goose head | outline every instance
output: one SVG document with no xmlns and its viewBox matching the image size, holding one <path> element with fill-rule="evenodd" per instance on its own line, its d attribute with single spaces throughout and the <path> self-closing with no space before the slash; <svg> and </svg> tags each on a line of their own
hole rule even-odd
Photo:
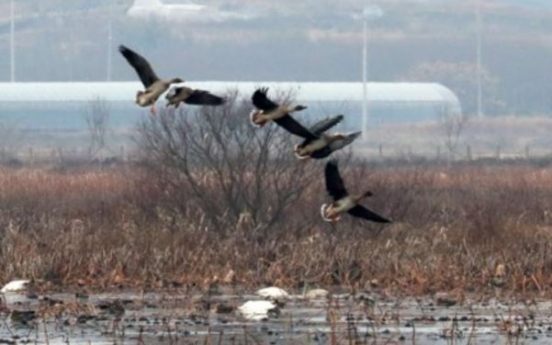
<svg viewBox="0 0 552 345">
<path fill-rule="evenodd" d="M 291 108 L 291 112 L 296 112 L 301 111 L 307 109 L 307 106 L 301 105 L 295 105 L 295 106 Z"/>
<path fill-rule="evenodd" d="M 360 202 L 362 199 L 373 196 L 373 193 L 371 191 L 367 191 L 353 198 L 355 202 L 356 203 Z"/>
<path fill-rule="evenodd" d="M 180 78 L 172 78 L 174 79 L 170 79 L 168 82 L 169 85 L 174 84 L 182 83 L 185 81 Z"/>
<path fill-rule="evenodd" d="M 331 140 L 330 144 L 331 144 L 333 149 L 336 150 L 340 149 L 350 144 L 359 137 L 363 133 L 359 131 L 360 132 L 355 132 L 347 134 L 342 134 L 340 133 L 333 136 L 335 137 Z"/>
</svg>

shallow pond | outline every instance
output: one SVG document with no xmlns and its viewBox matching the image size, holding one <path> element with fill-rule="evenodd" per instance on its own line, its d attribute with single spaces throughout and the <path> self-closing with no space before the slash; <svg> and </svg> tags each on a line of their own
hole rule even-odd
<svg viewBox="0 0 552 345">
<path fill-rule="evenodd" d="M 547 344 L 552 343 L 552 303 L 547 301 L 532 302 L 487 300 L 482 302 L 467 298 L 461 305 L 452 300 L 437 301 L 432 298 L 390 298 L 375 294 L 361 294 L 353 298 L 347 293 L 334 294 L 331 298 L 308 300 L 299 295 L 292 295 L 278 314 L 261 321 L 247 321 L 236 311 L 236 307 L 249 300 L 260 300 L 259 296 L 229 294 L 205 296 L 174 291 L 142 294 L 130 292 L 98 294 L 78 297 L 74 294 L 56 294 L 29 297 L 23 294 L 6 295 L 8 310 L 3 311 L 0 323 L 0 344 L 205 344 L 384 344 L 502 344 L 506 343 Z"/>
</svg>

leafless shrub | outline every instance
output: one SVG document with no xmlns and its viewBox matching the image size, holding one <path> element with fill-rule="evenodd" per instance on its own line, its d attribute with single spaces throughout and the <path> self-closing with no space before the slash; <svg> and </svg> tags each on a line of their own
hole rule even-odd
<svg viewBox="0 0 552 345">
<path fill-rule="evenodd" d="M 89 140 L 88 147 L 88 152 L 90 159 L 98 159 L 102 162 L 104 151 L 108 149 L 107 141 L 107 135 L 110 113 L 109 105 L 102 99 L 98 98 L 89 102 L 88 106 L 86 109 L 84 117 L 87 124 Z"/>
<path fill-rule="evenodd" d="M 468 117 L 460 113 L 453 112 L 446 106 L 440 108 L 438 112 L 439 120 L 444 136 L 444 145 L 447 150 L 447 159 L 449 162 L 459 155 L 457 148 L 460 138 L 468 122 Z"/>
<path fill-rule="evenodd" d="M 293 140 L 291 135 L 284 133 L 272 123 L 261 129 L 253 127 L 248 120 L 251 107 L 248 101 L 239 100 L 237 93 L 228 94 L 226 105 L 219 107 L 204 107 L 195 112 L 191 107 L 176 111 L 169 109 L 161 112 L 159 116 L 143 122 L 139 129 L 139 135 L 136 139 L 152 177 L 165 191 L 170 207 L 183 214 L 204 217 L 216 232 L 223 233 L 241 224 L 248 223 L 261 235 L 289 217 L 286 213 L 301 197 L 305 191 L 314 181 L 313 177 L 318 174 L 315 164 L 300 164 L 293 153 Z"/>
</svg>

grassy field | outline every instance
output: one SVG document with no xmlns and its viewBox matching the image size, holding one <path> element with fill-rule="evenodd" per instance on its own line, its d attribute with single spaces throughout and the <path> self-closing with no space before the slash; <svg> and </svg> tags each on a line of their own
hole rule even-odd
<svg viewBox="0 0 552 345">
<path fill-rule="evenodd" d="M 288 205 L 283 216 L 271 224 L 256 224 L 245 211 L 236 223 L 224 220 L 225 214 L 215 215 L 222 220 L 216 229 L 195 195 L 187 192 L 184 183 L 178 195 L 148 170 L 133 164 L 115 166 L 102 170 L 91 168 L 66 171 L 43 168 L 1 169 L 0 174 L 0 281 L 18 278 L 44 279 L 59 287 L 83 285 L 92 288 L 131 287 L 158 288 L 184 285 L 206 287 L 212 284 L 235 284 L 246 287 L 274 284 L 284 287 L 297 287 L 306 282 L 311 286 L 349 285 L 354 287 L 377 286 L 391 293 L 422 295 L 443 291 L 464 292 L 492 292 L 498 287 L 504 291 L 547 294 L 552 280 L 552 260 L 549 247 L 551 238 L 552 168 L 526 164 L 482 164 L 464 163 L 449 167 L 437 165 L 426 167 L 396 164 L 352 165 L 343 172 L 350 189 L 370 189 L 376 195 L 365 202 L 370 208 L 395 220 L 392 225 L 384 226 L 343 218 L 335 227 L 323 222 L 319 215 L 320 204 L 328 200 L 322 185 L 323 165 L 314 163 L 312 169 L 320 175 L 300 197 Z"/>
</svg>

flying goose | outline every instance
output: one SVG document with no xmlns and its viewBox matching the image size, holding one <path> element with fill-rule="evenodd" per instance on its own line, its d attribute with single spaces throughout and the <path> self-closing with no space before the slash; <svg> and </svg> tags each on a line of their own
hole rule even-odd
<svg viewBox="0 0 552 345">
<path fill-rule="evenodd" d="M 149 63 L 146 59 L 137 53 L 123 45 L 119 45 L 119 51 L 133 68 L 134 68 L 145 88 L 145 91 L 138 91 L 136 97 L 136 103 L 142 107 L 151 106 L 150 110 L 152 115 L 155 115 L 155 103 L 160 96 L 169 88 L 171 84 L 181 83 L 183 80 L 179 78 L 175 78 L 168 80 L 163 80 L 158 77 Z"/>
<path fill-rule="evenodd" d="M 324 132 L 343 121 L 344 115 L 339 115 L 334 117 L 322 120 L 316 123 L 308 129 L 311 135 L 304 137 L 304 141 L 300 144 L 295 146 L 294 150 L 296 155 L 300 159 L 309 159 L 307 158 L 321 159 L 327 157 L 333 152 L 343 148 L 353 142 L 362 132 L 355 132 L 346 134 L 338 133 L 329 134 Z"/>
<path fill-rule="evenodd" d="M 321 208 L 321 214 L 323 219 L 329 222 L 336 223 L 340 218 L 342 213 L 346 212 L 353 216 L 380 223 L 389 223 L 392 221 L 373 212 L 359 204 L 362 199 L 374 195 L 369 191 L 359 194 L 348 194 L 338 170 L 337 161 L 332 160 L 326 163 L 325 172 L 325 179 L 327 191 L 334 201 L 329 204 L 323 204 Z"/>
<path fill-rule="evenodd" d="M 277 123 L 277 124 L 293 134 L 302 136 L 307 135 L 306 130 L 296 121 L 290 116 L 290 113 L 297 112 L 305 109 L 308 107 L 301 105 L 292 106 L 288 105 L 280 105 L 274 102 L 267 97 L 268 88 L 258 88 L 252 96 L 252 103 L 258 110 L 251 111 L 250 120 L 256 126 L 262 127 L 271 120 Z"/>
<path fill-rule="evenodd" d="M 350 144 L 363 133 L 361 132 L 353 132 L 345 134 L 339 133 L 330 135 L 330 139 L 328 145 L 321 149 L 314 151 L 310 154 L 310 158 L 321 159 L 329 156 L 333 152 L 341 149 Z M 301 148 L 299 148 L 297 152 L 298 155 L 301 156 Z M 308 147 L 303 149 L 308 150 Z"/>
<path fill-rule="evenodd" d="M 225 100 L 224 98 L 214 95 L 204 90 L 193 89 L 185 86 L 178 86 L 180 87 L 175 87 L 169 91 L 165 97 L 168 102 L 166 106 L 174 105 L 177 109 L 181 102 L 192 105 L 207 105 L 216 106 L 224 104 Z"/>
<path fill-rule="evenodd" d="M 337 115 L 337 116 L 321 120 L 308 129 L 303 126 L 291 117 L 285 119 L 284 127 L 290 132 L 305 139 L 302 143 L 294 147 L 295 154 L 298 158 L 303 160 L 308 158 L 321 159 L 327 157 L 332 153 L 352 143 L 362 132 L 357 132 L 345 134 L 339 133 L 330 134 L 324 132 L 336 125 L 344 119 L 344 115 Z"/>
</svg>

